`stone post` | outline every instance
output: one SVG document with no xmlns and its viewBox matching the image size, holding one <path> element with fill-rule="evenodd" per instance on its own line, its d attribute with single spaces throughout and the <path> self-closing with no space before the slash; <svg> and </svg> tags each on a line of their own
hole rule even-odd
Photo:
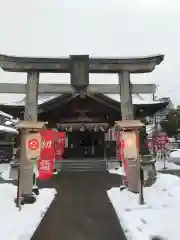
<svg viewBox="0 0 180 240">
<path fill-rule="evenodd" d="M 130 78 L 130 73 L 127 71 L 122 71 L 124 72 L 119 73 L 119 80 L 120 90 L 121 108 L 122 120 L 134 120 L 134 113 L 132 99 L 131 85 Z"/>
<path fill-rule="evenodd" d="M 28 72 L 27 75 L 26 95 L 25 102 L 24 120 L 37 120 L 37 115 L 38 95 L 39 74 L 38 72 Z M 21 194 L 24 199 L 24 202 L 33 202 L 33 196 L 32 192 L 33 184 L 33 163 L 26 158 L 25 155 L 24 149 L 21 149 L 20 166 L 20 178 Z M 24 141 L 23 136 L 22 137 L 21 141 Z"/>
<path fill-rule="evenodd" d="M 85 96 L 87 86 L 88 88 L 89 82 L 89 55 L 71 55 L 70 58 L 70 68 L 71 80 L 71 84 L 80 95 L 83 99 Z"/>
<path fill-rule="evenodd" d="M 122 120 L 134 120 L 134 113 L 132 99 L 131 85 L 130 78 L 130 74 L 128 71 L 124 71 L 119 74 L 119 77 L 120 93 L 121 105 L 121 110 Z M 129 191 L 136 192 L 138 192 L 139 188 L 139 170 L 137 164 L 135 167 L 131 167 L 135 165 L 133 164 L 132 163 L 132 159 L 126 159 L 127 163 L 127 172 L 128 176 L 127 177 L 128 183 L 128 187 Z"/>
</svg>

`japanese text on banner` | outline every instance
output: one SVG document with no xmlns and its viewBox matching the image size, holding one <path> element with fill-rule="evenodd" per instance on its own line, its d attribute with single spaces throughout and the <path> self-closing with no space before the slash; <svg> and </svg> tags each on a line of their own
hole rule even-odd
<svg viewBox="0 0 180 240">
<path fill-rule="evenodd" d="M 52 130 L 43 130 L 40 132 L 43 140 L 43 149 L 42 147 L 40 158 L 38 162 L 38 179 L 47 179 L 51 177 L 52 177 L 54 165 L 54 131 Z"/>
</svg>

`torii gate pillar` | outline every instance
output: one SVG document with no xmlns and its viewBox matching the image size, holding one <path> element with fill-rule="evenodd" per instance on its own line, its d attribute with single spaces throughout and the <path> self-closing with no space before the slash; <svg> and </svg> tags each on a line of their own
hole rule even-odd
<svg viewBox="0 0 180 240">
<path fill-rule="evenodd" d="M 132 100 L 132 93 L 131 88 L 132 90 L 130 79 L 130 73 L 127 71 L 121 71 L 123 72 L 119 73 L 119 80 L 120 90 L 121 108 L 122 120 L 134 120 L 134 112 Z"/>
<path fill-rule="evenodd" d="M 26 121 L 30 120 L 37 121 L 38 116 L 37 112 L 38 98 L 38 93 L 39 77 L 39 73 L 37 72 L 28 72 L 27 75 L 26 94 L 25 103 L 24 120 Z M 20 177 L 21 185 L 21 192 L 25 203 L 30 203 L 34 202 L 34 198 L 32 193 L 33 181 L 33 163 L 26 158 L 25 153 L 24 156 L 21 160 L 22 161 L 20 165 L 21 171 Z"/>
</svg>

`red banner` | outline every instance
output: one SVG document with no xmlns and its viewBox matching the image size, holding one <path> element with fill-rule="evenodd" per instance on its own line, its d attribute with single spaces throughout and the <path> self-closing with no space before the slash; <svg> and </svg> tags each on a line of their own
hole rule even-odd
<svg viewBox="0 0 180 240">
<path fill-rule="evenodd" d="M 123 177 L 123 184 L 126 185 L 127 185 L 128 181 L 127 166 L 127 162 L 125 158 L 124 160 L 123 148 L 125 147 L 125 143 L 121 140 L 120 133 L 121 132 L 117 132 L 117 156 L 118 160 L 122 161 L 123 168 L 125 175 Z"/>
<path fill-rule="evenodd" d="M 122 145 L 120 137 L 120 132 L 117 132 L 117 156 L 118 160 L 122 161 Z"/>
<path fill-rule="evenodd" d="M 40 179 L 48 179 L 52 177 L 54 165 L 54 131 L 52 130 L 41 130 L 41 134 L 43 146 L 42 147 L 40 158 L 38 162 L 38 174 L 37 178 Z"/>
<path fill-rule="evenodd" d="M 61 160 L 62 158 L 62 156 L 64 152 L 65 143 L 65 139 L 66 135 L 65 132 L 55 132 L 56 145 L 55 150 L 55 160 Z"/>
</svg>

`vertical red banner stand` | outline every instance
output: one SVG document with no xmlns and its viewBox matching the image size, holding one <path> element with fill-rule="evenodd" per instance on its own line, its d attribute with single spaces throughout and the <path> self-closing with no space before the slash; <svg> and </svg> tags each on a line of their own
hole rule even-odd
<svg viewBox="0 0 180 240">
<path fill-rule="evenodd" d="M 52 130 L 41 130 L 40 132 L 42 139 L 42 148 L 39 161 L 38 162 L 38 174 L 37 179 L 48 179 L 52 177 L 54 165 L 54 131 Z"/>
<path fill-rule="evenodd" d="M 121 140 L 120 133 L 121 132 L 117 132 L 117 156 L 118 160 L 122 162 L 122 166 L 124 171 L 123 178 L 123 185 L 127 186 L 128 182 L 127 169 L 127 161 L 125 160 L 123 152 L 124 144 Z"/>
<path fill-rule="evenodd" d="M 120 136 L 120 132 L 117 132 L 117 157 L 119 161 L 122 161 L 122 149 Z"/>
<path fill-rule="evenodd" d="M 57 161 L 62 159 L 62 156 L 64 152 L 65 142 L 66 135 L 65 132 L 55 132 L 55 137 L 56 141 L 55 146 L 55 160 Z"/>
</svg>

